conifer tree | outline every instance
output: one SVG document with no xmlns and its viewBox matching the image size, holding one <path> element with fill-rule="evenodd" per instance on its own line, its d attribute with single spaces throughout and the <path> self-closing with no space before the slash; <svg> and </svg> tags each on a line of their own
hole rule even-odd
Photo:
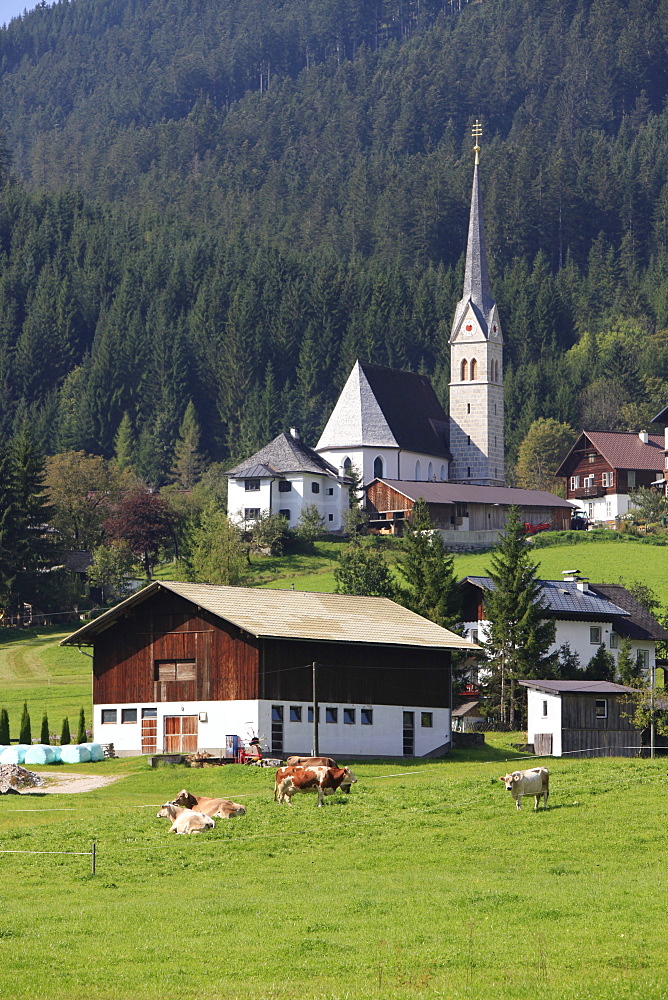
<svg viewBox="0 0 668 1000">
<path fill-rule="evenodd" d="M 41 726 L 40 739 L 40 743 L 43 745 L 50 745 L 50 738 L 49 725 L 47 711 L 45 708 L 43 715 Z"/>
<path fill-rule="evenodd" d="M 19 743 L 22 744 L 30 745 L 32 741 L 30 716 L 28 709 L 27 702 L 24 702 L 23 710 L 21 719 L 19 737 Z"/>
<path fill-rule="evenodd" d="M 488 636 L 485 646 L 499 680 L 501 721 L 516 724 L 515 690 L 517 680 L 524 678 L 544 678 L 553 675 L 555 655 L 548 655 L 549 648 L 554 643 L 556 628 L 554 621 L 545 618 L 545 606 L 536 572 L 538 567 L 532 562 L 529 547 L 521 525 L 519 507 L 510 507 L 504 533 L 493 553 L 489 573 L 493 585 L 485 599 L 485 614 L 490 624 Z"/>
<path fill-rule="evenodd" d="M 0 745 L 7 746 L 10 744 L 10 731 L 9 718 L 7 709 L 3 707 L 0 711 Z"/>
<path fill-rule="evenodd" d="M 412 519 L 405 523 L 402 550 L 397 567 L 405 585 L 399 592 L 399 598 L 406 607 L 444 627 L 454 628 L 460 620 L 461 601 L 459 587 L 455 576 L 453 556 L 447 552 L 441 535 L 434 527 L 430 517 L 427 504 L 421 498 L 414 506 Z"/>
<path fill-rule="evenodd" d="M 619 683 L 629 686 L 638 686 L 642 673 L 638 660 L 633 658 L 631 654 L 631 641 L 628 637 L 624 637 L 620 645 L 616 666 Z"/>
<path fill-rule="evenodd" d="M 71 736 L 70 731 L 69 720 L 66 715 L 63 720 L 61 731 L 60 744 L 63 746 L 71 744 Z"/>
<path fill-rule="evenodd" d="M 615 677 L 615 662 L 614 658 L 606 649 L 605 645 L 601 643 L 596 652 L 589 661 L 585 670 L 585 678 L 592 680 L 600 680 L 613 682 Z"/>
<path fill-rule="evenodd" d="M 175 446 L 174 457 L 174 463 L 171 473 L 172 480 L 183 489 L 191 489 L 201 476 L 203 465 L 203 460 L 199 451 L 200 435 L 200 430 L 194 405 L 190 399 L 179 429 L 179 435 Z"/>
<path fill-rule="evenodd" d="M 391 573 L 381 550 L 375 546 L 364 543 L 359 535 L 354 535 L 349 544 L 341 555 L 333 574 L 336 584 L 336 593 L 359 596 L 372 596 L 394 598 L 396 590 Z"/>
<path fill-rule="evenodd" d="M 80 710 L 78 722 L 77 737 L 77 743 L 80 744 L 85 743 L 87 738 L 86 732 L 84 708 L 82 706 Z"/>
<path fill-rule="evenodd" d="M 123 416 L 114 439 L 114 462 L 119 471 L 123 471 L 132 469 L 135 453 L 136 443 L 131 421 L 127 410 Z"/>
</svg>

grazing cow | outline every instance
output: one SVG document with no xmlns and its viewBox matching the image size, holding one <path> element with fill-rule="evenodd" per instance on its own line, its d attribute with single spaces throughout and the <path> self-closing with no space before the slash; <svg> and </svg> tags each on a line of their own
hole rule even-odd
<svg viewBox="0 0 668 1000">
<path fill-rule="evenodd" d="M 521 809 L 521 800 L 524 795 L 535 795 L 534 811 L 538 809 L 540 798 L 543 797 L 543 808 L 546 809 L 549 792 L 549 773 L 547 767 L 539 767 L 522 771 L 516 771 L 499 778 L 503 782 L 515 801 L 517 810 Z"/>
<path fill-rule="evenodd" d="M 200 812 L 174 805 L 172 802 L 164 804 L 156 815 L 160 818 L 168 817 L 173 821 L 169 832 L 174 832 L 178 834 L 191 834 L 214 828 L 216 822 L 210 817 Z"/>
<path fill-rule="evenodd" d="M 196 796 L 190 793 L 186 789 L 182 789 L 174 800 L 174 805 L 185 807 L 203 813 L 208 816 L 226 819 L 247 814 L 245 806 L 226 799 Z"/>
<path fill-rule="evenodd" d="M 331 794 L 338 790 L 345 778 L 349 783 L 355 783 L 357 780 L 349 768 L 334 768 L 323 766 L 317 766 L 310 768 L 296 766 L 279 768 L 276 773 L 274 800 L 278 800 L 279 804 L 283 804 L 287 797 L 288 805 L 292 805 L 292 796 L 298 792 L 316 792 L 318 796 L 318 806 L 322 806 L 324 796 Z"/>
<path fill-rule="evenodd" d="M 330 757 L 318 757 L 292 756 L 286 760 L 286 766 L 300 766 L 305 767 L 324 766 L 332 768 L 339 768 L 338 762 Z M 346 794 L 350 794 L 351 784 L 355 782 L 355 778 L 352 779 L 345 777 L 340 786 L 340 790 Z"/>
</svg>

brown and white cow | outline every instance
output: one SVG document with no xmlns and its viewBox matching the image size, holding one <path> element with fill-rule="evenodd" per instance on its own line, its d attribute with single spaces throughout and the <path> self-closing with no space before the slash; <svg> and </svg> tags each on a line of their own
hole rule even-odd
<svg viewBox="0 0 668 1000">
<path fill-rule="evenodd" d="M 156 815 L 160 818 L 168 818 L 172 820 L 172 825 L 169 832 L 174 832 L 178 834 L 191 834 L 214 828 L 215 824 L 213 818 L 200 812 L 174 805 L 170 802 L 164 804 Z"/>
<path fill-rule="evenodd" d="M 339 766 L 336 760 L 330 757 L 319 757 L 289 756 L 286 762 L 286 766 L 300 766 L 305 767 L 324 766 L 332 768 L 338 768 Z M 340 785 L 340 790 L 346 794 L 350 794 L 351 785 L 356 779 L 352 781 L 348 778 L 345 778 Z"/>
<path fill-rule="evenodd" d="M 174 799 L 174 805 L 180 806 L 201 812 L 208 816 L 222 818 L 229 818 L 246 814 L 246 807 L 227 799 L 196 796 L 189 793 L 184 787 Z"/>
<path fill-rule="evenodd" d="M 534 811 L 538 809 L 539 801 L 543 796 L 543 808 L 546 809 L 549 792 L 549 771 L 545 766 L 521 771 L 516 771 L 499 778 L 504 783 L 506 788 L 511 794 L 516 803 L 516 808 L 521 810 L 521 800 L 524 795 L 535 795 Z"/>
<path fill-rule="evenodd" d="M 322 806 L 324 796 L 335 793 L 341 786 L 344 780 L 354 784 L 357 780 L 349 768 L 335 768 L 324 766 L 316 766 L 309 768 L 298 766 L 291 766 L 277 769 L 274 793 L 274 800 L 282 804 L 287 798 L 288 804 L 292 806 L 292 796 L 298 792 L 316 792 L 318 797 L 318 806 Z"/>
</svg>

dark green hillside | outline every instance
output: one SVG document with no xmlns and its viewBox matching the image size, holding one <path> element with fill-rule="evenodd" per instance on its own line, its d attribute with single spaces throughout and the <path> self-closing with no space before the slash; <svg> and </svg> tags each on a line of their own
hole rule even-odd
<svg viewBox="0 0 668 1000">
<path fill-rule="evenodd" d="M 485 124 L 482 164 L 488 244 L 506 341 L 507 443 L 512 457 L 533 419 L 547 415 L 572 424 L 624 429 L 641 426 L 668 398 L 668 110 L 668 2 L 664 0 L 483 0 L 473 3 L 428 0 L 78 0 L 35 11 L 0 32 L 0 122 L 15 183 L 4 187 L 0 218 L 0 435 L 30 416 L 48 451 L 78 448 L 110 455 L 124 412 L 132 419 L 138 467 L 151 482 L 164 481 L 187 400 L 195 400 L 206 456 L 220 461 L 244 455 L 292 422 L 313 442 L 355 357 L 430 373 L 442 398 L 447 396 L 449 323 L 460 291 L 471 176 L 470 123 L 478 115 Z"/>
</svg>

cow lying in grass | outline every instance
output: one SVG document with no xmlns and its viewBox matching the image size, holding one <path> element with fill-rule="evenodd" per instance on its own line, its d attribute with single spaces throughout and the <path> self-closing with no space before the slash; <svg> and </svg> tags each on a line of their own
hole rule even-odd
<svg viewBox="0 0 668 1000">
<path fill-rule="evenodd" d="M 516 808 L 521 810 L 521 800 L 524 795 L 535 795 L 534 811 L 538 810 L 539 800 L 543 797 L 543 808 L 546 809 L 549 792 L 549 773 L 547 767 L 538 767 L 521 771 L 516 771 L 499 778 L 504 783 L 506 788 L 511 794 L 516 803 Z"/>
<path fill-rule="evenodd" d="M 298 792 L 317 792 L 318 800 L 317 805 L 322 807 L 324 796 L 335 793 L 346 779 L 349 784 L 358 781 L 348 768 L 335 768 L 323 766 L 315 766 L 311 768 L 296 766 L 278 768 L 276 773 L 274 799 L 283 804 L 287 798 L 288 804 L 292 806 L 292 796 Z"/>
<path fill-rule="evenodd" d="M 221 818 L 225 819 L 246 814 L 246 808 L 242 805 L 226 799 L 197 796 L 189 793 L 184 787 L 174 799 L 174 805 L 192 809 L 211 817 Z"/>
<path fill-rule="evenodd" d="M 178 834 L 191 834 L 214 828 L 215 824 L 211 817 L 198 812 L 166 802 L 156 814 L 158 818 L 169 818 L 173 821 L 169 832 L 174 832 Z"/>
<path fill-rule="evenodd" d="M 289 756 L 286 762 L 286 766 L 300 766 L 309 768 L 317 766 L 323 766 L 338 769 L 339 765 L 332 757 L 323 757 Z M 340 790 L 346 794 L 350 794 L 351 783 L 357 782 L 353 775 L 352 778 L 346 777 L 341 783 Z"/>
</svg>

